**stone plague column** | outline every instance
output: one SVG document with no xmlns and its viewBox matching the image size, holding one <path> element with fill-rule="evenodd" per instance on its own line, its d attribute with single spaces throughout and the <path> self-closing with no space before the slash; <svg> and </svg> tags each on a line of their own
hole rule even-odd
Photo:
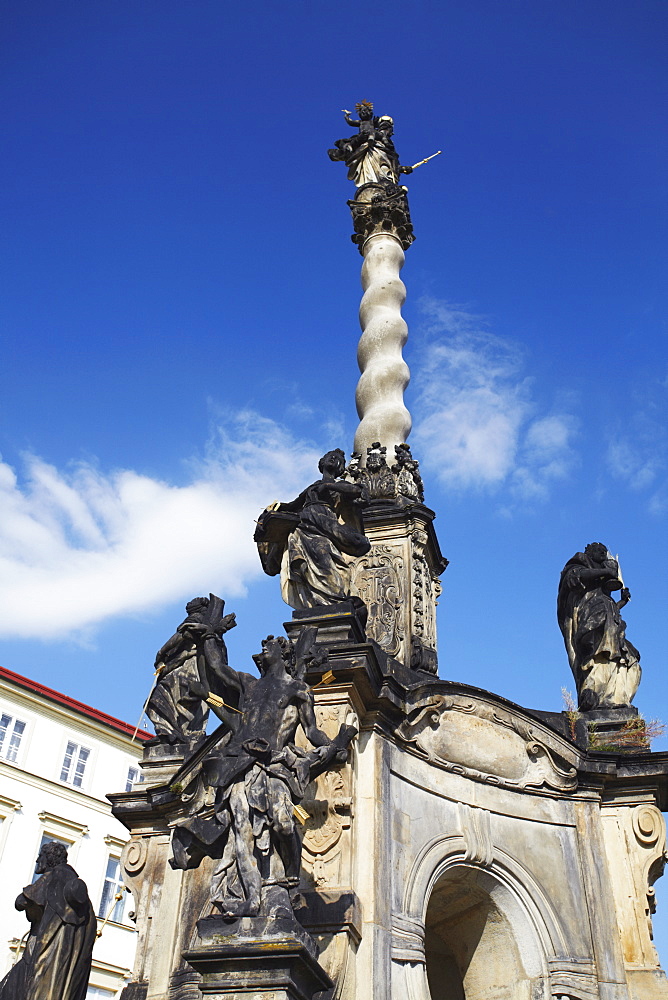
<svg viewBox="0 0 668 1000">
<path fill-rule="evenodd" d="M 414 240 L 405 186 L 398 184 L 401 173 L 412 173 L 413 167 L 401 166 L 392 140 L 393 122 L 388 116 L 374 117 L 371 102 L 357 104 L 358 120 L 346 113 L 346 123 L 359 130 L 355 135 L 338 141 L 329 152 L 331 160 L 345 160 L 357 189 L 355 198 L 349 202 L 355 231 L 352 237 L 363 257 L 362 276 L 363 296 L 359 312 L 362 331 L 357 354 L 361 374 L 355 395 L 360 422 L 354 439 L 354 454 L 348 469 L 349 477 L 361 483 L 371 501 L 364 513 L 364 530 L 371 543 L 371 552 L 357 559 L 352 576 L 352 591 L 364 601 L 368 611 L 367 632 L 389 655 L 414 668 L 437 672 L 435 606 L 441 588 L 439 577 L 447 564 L 440 551 L 433 526 L 434 513 L 424 505 L 423 487 L 417 464 L 405 442 L 411 430 L 411 418 L 402 398 L 409 381 L 409 369 L 401 354 L 409 332 L 400 312 L 407 292 L 400 276 L 405 252 Z"/>
</svg>

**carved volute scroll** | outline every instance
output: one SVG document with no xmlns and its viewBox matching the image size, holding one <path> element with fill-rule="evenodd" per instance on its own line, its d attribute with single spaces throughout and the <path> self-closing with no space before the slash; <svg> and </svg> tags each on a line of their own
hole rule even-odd
<svg viewBox="0 0 668 1000">
<path fill-rule="evenodd" d="M 656 901 L 654 883 L 662 875 L 668 856 L 666 849 L 666 825 L 662 814 L 656 806 L 649 804 L 643 804 L 636 807 L 631 816 L 632 829 L 641 853 L 641 879 L 642 885 L 638 887 L 640 891 L 644 891 L 646 901 L 645 912 L 649 937 L 653 940 L 652 916 L 656 909 Z"/>
</svg>

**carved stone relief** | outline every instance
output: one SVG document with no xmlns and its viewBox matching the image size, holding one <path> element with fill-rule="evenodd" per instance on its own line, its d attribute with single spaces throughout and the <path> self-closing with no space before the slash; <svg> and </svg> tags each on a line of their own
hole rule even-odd
<svg viewBox="0 0 668 1000">
<path fill-rule="evenodd" d="M 302 804 L 309 816 L 304 827 L 302 863 L 311 876 L 314 884 L 317 888 L 341 885 L 341 838 L 344 831 L 350 829 L 351 819 L 351 795 L 347 794 L 349 781 L 345 780 L 350 776 L 337 772 L 331 772 L 318 779 L 314 790 L 315 798 L 306 798 Z"/>
<path fill-rule="evenodd" d="M 371 552 L 357 561 L 353 578 L 353 590 L 366 604 L 369 613 L 367 632 L 390 656 L 398 656 L 405 636 L 404 615 L 402 611 L 404 603 L 401 587 L 403 560 L 397 549 L 385 544 L 373 544 Z"/>
<path fill-rule="evenodd" d="M 412 626 L 413 634 L 417 636 L 423 645 L 431 649 L 436 649 L 436 625 L 435 614 L 436 600 L 441 592 L 441 586 L 438 577 L 431 574 L 425 553 L 428 537 L 427 532 L 420 528 L 415 528 L 411 535 L 413 574 L 413 619 Z"/>
<path fill-rule="evenodd" d="M 352 815 L 352 766 L 348 763 L 339 769 L 330 771 L 321 775 L 309 785 L 302 806 L 309 817 L 304 820 L 302 847 L 302 865 L 314 886 L 319 889 L 338 887 L 348 883 L 351 851 L 350 834 Z M 344 704 L 321 704 L 316 707 L 316 716 L 318 727 L 327 733 L 337 731 L 344 717 L 349 721 L 353 716 Z"/>
<path fill-rule="evenodd" d="M 392 499 L 401 506 L 409 506 L 416 503 L 422 503 L 424 499 L 424 489 L 418 461 L 412 457 L 410 446 L 406 444 L 395 445 L 395 462 L 389 467 L 387 459 L 387 448 L 377 441 L 368 446 L 364 466 L 361 453 L 354 452 L 346 471 L 350 479 L 361 484 L 370 499 Z"/>
<path fill-rule="evenodd" d="M 561 756 L 538 737 L 533 726 L 503 709 L 457 695 L 450 696 L 434 695 L 414 711 L 397 731 L 400 738 L 428 759 L 447 770 L 481 781 L 515 789 L 545 787 L 563 792 L 573 790 L 577 784 L 577 772 Z"/>
</svg>

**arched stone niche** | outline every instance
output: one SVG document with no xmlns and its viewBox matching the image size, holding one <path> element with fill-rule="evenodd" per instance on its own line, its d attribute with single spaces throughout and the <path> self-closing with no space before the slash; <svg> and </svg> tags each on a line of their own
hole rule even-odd
<svg viewBox="0 0 668 1000">
<path fill-rule="evenodd" d="M 532 986 L 536 986 L 536 977 L 530 974 L 523 959 L 521 943 L 501 900 L 497 899 L 499 887 L 484 872 L 465 866 L 456 866 L 443 874 L 433 887 L 425 918 L 425 968 L 431 1000 L 525 1000 L 532 1000 Z"/>
<path fill-rule="evenodd" d="M 524 866 L 497 848 L 482 860 L 473 860 L 461 837 L 438 838 L 425 846 L 416 860 L 405 890 L 403 916 L 395 916 L 393 957 L 395 961 L 395 989 L 412 1000 L 551 1000 L 553 996 L 570 995 L 566 989 L 557 991 L 549 988 L 557 965 L 553 957 L 568 954 L 564 932 L 550 902 Z"/>
</svg>

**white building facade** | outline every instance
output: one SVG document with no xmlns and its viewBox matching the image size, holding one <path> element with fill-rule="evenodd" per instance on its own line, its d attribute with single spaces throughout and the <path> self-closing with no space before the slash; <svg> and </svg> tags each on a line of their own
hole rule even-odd
<svg viewBox="0 0 668 1000">
<path fill-rule="evenodd" d="M 13 909 L 13 900 L 34 878 L 35 861 L 41 845 L 47 840 L 57 840 L 67 845 L 69 862 L 85 882 L 98 919 L 99 936 L 95 944 L 88 996 L 106 998 L 117 996 L 129 978 L 133 965 L 136 943 L 132 896 L 122 889 L 120 855 L 129 833 L 112 815 L 106 792 L 128 790 L 141 778 L 137 762 L 147 733 L 140 731 L 133 741 L 134 727 L 6 669 L 0 667 L 0 883 L 3 887 L 3 904 L 0 908 L 0 979 L 20 956 L 28 926 L 24 913 Z"/>
</svg>

